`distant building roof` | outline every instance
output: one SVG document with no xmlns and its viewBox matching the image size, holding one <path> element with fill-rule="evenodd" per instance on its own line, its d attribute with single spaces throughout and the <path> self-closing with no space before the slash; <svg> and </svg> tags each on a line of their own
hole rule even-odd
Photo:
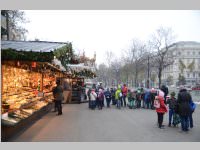
<svg viewBox="0 0 200 150">
<path fill-rule="evenodd" d="M 174 43 L 169 46 L 169 48 L 182 47 L 200 47 L 200 42 L 192 41 L 181 41 Z"/>
<path fill-rule="evenodd" d="M 56 42 L 39 41 L 1 41 L 1 49 L 4 50 L 9 49 L 13 49 L 19 51 L 25 51 L 42 52 L 49 52 L 54 51 L 54 50 L 62 47 L 66 45 L 68 43 Z"/>
</svg>

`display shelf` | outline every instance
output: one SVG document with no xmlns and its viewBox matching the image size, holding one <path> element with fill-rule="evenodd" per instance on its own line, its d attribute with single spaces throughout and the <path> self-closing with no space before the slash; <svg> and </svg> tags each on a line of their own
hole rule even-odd
<svg viewBox="0 0 200 150">
<path fill-rule="evenodd" d="M 21 120 L 18 122 L 14 124 L 11 123 L 7 121 L 3 120 L 0 122 L 2 122 L 1 131 L 1 141 L 5 142 L 10 140 L 10 139 L 15 137 L 19 135 L 21 132 L 25 130 L 29 127 L 36 121 L 38 120 L 52 109 L 53 105 L 53 103 L 48 103 L 47 105 L 43 107 L 39 110 L 34 112 L 33 114 L 26 118 Z"/>
</svg>

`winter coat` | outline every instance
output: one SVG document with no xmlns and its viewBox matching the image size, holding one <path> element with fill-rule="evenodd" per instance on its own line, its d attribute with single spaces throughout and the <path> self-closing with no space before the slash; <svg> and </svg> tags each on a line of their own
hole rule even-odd
<svg viewBox="0 0 200 150">
<path fill-rule="evenodd" d="M 160 108 L 156 108 L 156 112 L 160 113 L 164 113 L 167 112 L 167 108 L 164 102 L 164 98 L 160 96 L 157 96 L 158 99 L 160 104 Z"/>
<path fill-rule="evenodd" d="M 155 98 L 155 97 L 157 94 L 158 93 L 154 93 L 150 92 L 150 101 L 153 102 Z"/>
<path fill-rule="evenodd" d="M 148 92 L 145 92 L 144 101 L 146 102 L 150 102 L 151 98 L 151 94 L 150 91 L 146 91 Z"/>
<path fill-rule="evenodd" d="M 115 97 L 115 92 L 117 92 L 113 89 L 111 89 L 111 96 L 114 97 Z"/>
<path fill-rule="evenodd" d="M 186 89 L 182 89 L 178 94 L 178 101 L 177 99 L 178 107 L 178 111 L 179 115 L 183 116 L 187 116 L 191 113 L 190 104 L 189 104 L 192 99 L 190 94 L 188 93 Z"/>
<path fill-rule="evenodd" d="M 128 89 L 125 85 L 122 89 L 122 92 L 124 96 L 127 96 L 128 90 Z"/>
<path fill-rule="evenodd" d="M 61 85 L 57 85 L 53 90 L 53 94 L 55 102 L 56 101 L 62 101 L 64 97 L 63 94 L 63 89 Z"/>
<path fill-rule="evenodd" d="M 106 91 L 104 94 L 106 99 L 110 99 L 111 97 L 111 92 L 110 91 Z"/>
<path fill-rule="evenodd" d="M 95 101 L 97 97 L 97 93 L 96 95 L 95 91 L 92 91 L 90 94 L 90 99 L 91 101 Z"/>
<path fill-rule="evenodd" d="M 103 101 L 104 100 L 104 96 L 103 92 L 99 92 L 98 95 L 98 100 Z"/>
<path fill-rule="evenodd" d="M 174 110 L 176 106 L 177 102 L 176 98 L 173 99 L 171 98 L 167 100 L 167 104 L 169 104 L 169 109 L 170 109 Z"/>
<path fill-rule="evenodd" d="M 161 89 L 164 93 L 164 97 L 166 97 L 168 94 L 168 88 L 166 86 L 162 86 Z"/>
<path fill-rule="evenodd" d="M 115 99 L 117 100 L 121 99 L 120 98 L 121 89 L 117 89 L 115 93 Z"/>
</svg>

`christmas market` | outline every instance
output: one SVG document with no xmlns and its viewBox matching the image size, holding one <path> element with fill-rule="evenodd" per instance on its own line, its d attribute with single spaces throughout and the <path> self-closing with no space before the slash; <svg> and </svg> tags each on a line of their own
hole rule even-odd
<svg viewBox="0 0 200 150">
<path fill-rule="evenodd" d="M 77 69 L 76 72 L 72 70 L 69 73 L 63 66 L 60 61 L 56 59 L 53 52 L 57 49 L 64 47 L 66 43 L 47 42 L 9 41 L 1 41 L 2 69 L 2 139 L 6 140 L 14 135 L 25 127 L 37 120 L 52 109 L 53 105 L 53 97 L 52 88 L 56 86 L 56 79 L 62 79 L 63 86 L 66 81 L 72 91 L 68 93 L 67 98 L 71 100 L 69 102 L 77 101 L 80 102 L 84 100 L 85 96 L 85 92 L 83 87 L 84 83 L 84 75 L 92 75 L 86 70 L 80 73 Z M 64 95 L 65 98 L 65 92 Z"/>
</svg>

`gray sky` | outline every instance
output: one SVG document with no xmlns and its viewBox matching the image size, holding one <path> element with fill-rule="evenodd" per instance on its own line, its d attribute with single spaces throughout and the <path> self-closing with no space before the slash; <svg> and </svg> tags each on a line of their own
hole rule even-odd
<svg viewBox="0 0 200 150">
<path fill-rule="evenodd" d="M 73 46 L 76 51 L 82 51 L 84 50 L 87 56 L 92 57 L 95 50 L 97 54 L 97 65 L 105 61 L 104 57 L 105 51 L 113 51 L 119 57 L 122 51 L 129 48 L 131 44 L 132 39 L 137 38 L 143 41 L 147 41 L 152 33 L 160 26 L 171 27 L 177 36 L 176 41 L 196 41 L 200 42 L 200 11 L 188 10 L 147 10 L 149 11 L 143 10 L 29 10 L 25 10 L 26 16 L 31 22 L 25 25 L 29 32 L 27 35 L 27 40 L 33 40 L 36 38 L 47 41 L 66 42 L 72 42 Z"/>
</svg>

